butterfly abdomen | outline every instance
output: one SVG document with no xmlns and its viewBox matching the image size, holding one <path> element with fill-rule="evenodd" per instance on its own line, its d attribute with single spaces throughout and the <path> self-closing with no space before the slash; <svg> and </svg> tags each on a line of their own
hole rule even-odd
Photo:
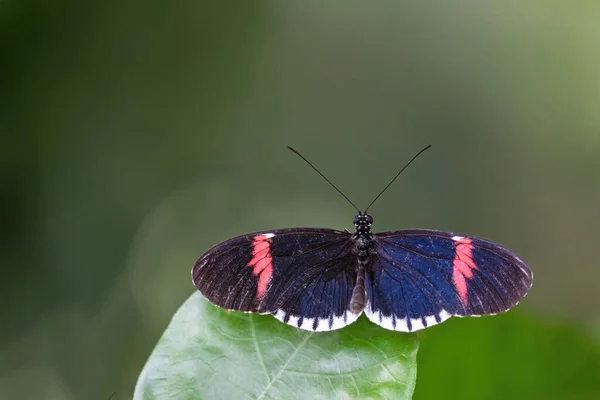
<svg viewBox="0 0 600 400">
<path fill-rule="evenodd" d="M 359 261 L 357 269 L 357 276 L 356 283 L 354 287 L 350 301 L 350 311 L 356 315 L 360 315 L 363 311 L 365 307 L 366 303 L 365 273 L 364 263 L 360 262 Z"/>
</svg>

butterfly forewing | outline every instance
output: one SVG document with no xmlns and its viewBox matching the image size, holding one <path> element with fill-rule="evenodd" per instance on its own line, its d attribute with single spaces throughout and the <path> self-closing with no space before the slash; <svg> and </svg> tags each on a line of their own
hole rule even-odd
<svg viewBox="0 0 600 400">
<path fill-rule="evenodd" d="M 327 229 L 306 228 L 295 228 L 253 233 L 228 240 L 212 248 L 197 261 L 192 272 L 193 280 L 197 288 L 214 304 L 227 309 L 247 312 L 270 313 L 285 323 L 304 329 L 320 331 L 340 328 L 356 320 L 357 316 L 348 312 L 350 299 L 356 279 L 356 259 L 352 251 L 353 243 L 350 233 Z"/>
<path fill-rule="evenodd" d="M 365 311 L 369 319 L 385 328 L 401 331 L 414 331 L 439 323 L 452 316 L 476 316 L 494 314 L 505 311 L 516 305 L 531 287 L 532 275 L 526 264 L 513 252 L 493 242 L 479 238 L 439 231 L 425 230 L 406 230 L 376 234 L 374 240 L 375 251 L 366 274 L 367 304 Z"/>
</svg>

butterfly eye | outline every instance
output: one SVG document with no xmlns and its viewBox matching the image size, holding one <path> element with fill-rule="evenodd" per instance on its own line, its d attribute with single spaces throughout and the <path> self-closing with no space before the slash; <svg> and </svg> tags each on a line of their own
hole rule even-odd
<svg viewBox="0 0 600 400">
<path fill-rule="evenodd" d="M 369 225 L 373 223 L 373 218 L 369 215 L 365 216 L 367 217 L 367 221 Z"/>
<path fill-rule="evenodd" d="M 354 225 L 357 225 L 359 221 L 359 217 L 358 215 L 354 217 L 353 222 Z"/>
</svg>

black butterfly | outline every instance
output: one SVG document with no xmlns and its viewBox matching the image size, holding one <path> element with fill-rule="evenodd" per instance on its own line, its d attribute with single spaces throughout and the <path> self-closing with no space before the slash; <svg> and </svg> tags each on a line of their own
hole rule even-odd
<svg viewBox="0 0 600 400">
<path fill-rule="evenodd" d="M 506 311 L 517 304 L 532 286 L 532 273 L 528 266 L 513 252 L 496 243 L 476 237 L 432 230 L 401 230 L 372 234 L 373 218 L 365 212 L 359 212 L 354 218 L 355 232 L 316 228 L 291 228 L 253 233 L 230 239 L 213 247 L 198 259 L 192 271 L 193 282 L 203 295 L 217 306 L 231 310 L 269 314 L 286 323 L 302 329 L 317 331 L 327 331 L 341 328 L 355 321 L 363 311 L 370 320 L 387 329 L 406 332 L 415 331 L 440 323 L 452 316 L 472 316 L 491 315 Z M 371 205 L 418 155 L 430 147 L 429 145 L 415 156 L 377 196 Z M 306 161 L 353 205 L 351 201 L 300 154 L 291 149 Z"/>
</svg>

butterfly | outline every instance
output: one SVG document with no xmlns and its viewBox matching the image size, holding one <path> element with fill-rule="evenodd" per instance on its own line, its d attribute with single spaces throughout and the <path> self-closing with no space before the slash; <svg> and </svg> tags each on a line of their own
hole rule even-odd
<svg viewBox="0 0 600 400">
<path fill-rule="evenodd" d="M 213 304 L 229 310 L 272 315 L 284 323 L 309 331 L 332 331 L 353 323 L 364 312 L 369 320 L 389 330 L 408 332 L 420 330 L 440 323 L 453 316 L 461 317 L 491 315 L 506 311 L 515 306 L 527 293 L 532 285 L 532 271 L 513 251 L 497 243 L 478 237 L 434 230 L 414 229 L 372 233 L 373 218 L 367 212 L 370 207 L 412 161 L 431 146 L 427 146 L 411 159 L 371 203 L 364 212 L 359 210 L 354 219 L 355 232 L 318 228 L 288 228 L 252 233 L 232 238 L 213 247 L 199 258 L 192 269 L 192 280 L 199 291 Z M 351 201 L 300 153 L 290 147 L 353 205 Z"/>
</svg>

